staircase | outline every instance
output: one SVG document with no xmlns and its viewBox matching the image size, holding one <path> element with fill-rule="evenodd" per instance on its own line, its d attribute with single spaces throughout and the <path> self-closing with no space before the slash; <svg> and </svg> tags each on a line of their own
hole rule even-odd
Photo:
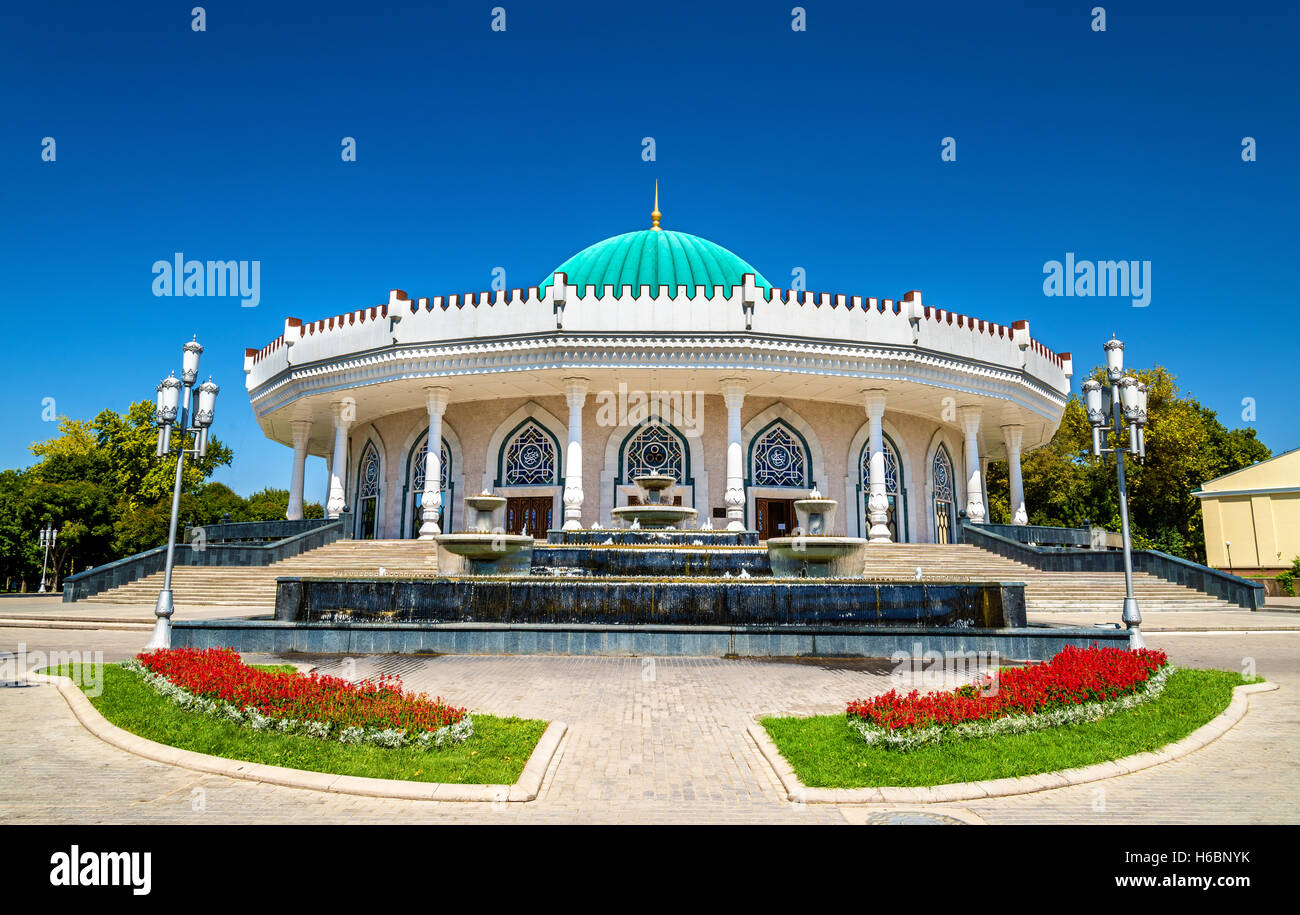
<svg viewBox="0 0 1300 915">
<path fill-rule="evenodd" d="M 274 608 L 277 576 L 378 578 L 381 566 L 389 576 L 430 577 L 437 574 L 436 548 L 429 542 L 414 540 L 377 540 L 369 541 L 338 541 L 264 567 L 177 565 L 173 572 L 173 589 L 178 600 L 193 606 L 226 606 L 268 612 Z M 922 581 L 1024 581 L 1028 613 L 1079 612 L 1103 610 L 1119 613 L 1125 593 L 1122 572 L 1045 572 L 969 544 L 868 544 L 864 574 L 868 580 L 914 581 L 919 566 Z M 1239 609 L 1236 605 L 1145 573 L 1134 572 L 1134 589 L 1142 611 Z M 82 600 L 91 603 L 154 605 L 165 576 L 160 572 Z"/>
<path fill-rule="evenodd" d="M 206 566 L 176 565 L 173 570 L 172 587 L 177 599 L 190 605 L 235 607 L 271 611 L 275 606 L 276 578 L 282 576 L 326 577 L 378 577 L 381 566 L 390 575 L 405 577 L 429 577 L 437 574 L 436 548 L 430 541 L 407 540 L 337 541 L 267 566 Z M 160 572 L 83 599 L 86 603 L 137 604 L 154 605 L 164 580 L 164 572 Z"/>
<path fill-rule="evenodd" d="M 1042 571 L 969 544 L 946 545 L 926 544 L 868 544 L 864 574 L 870 580 L 917 581 L 917 568 L 921 570 L 920 581 L 1021 581 L 1025 583 L 1027 613 L 1077 612 L 1113 610 L 1118 618 L 1126 594 L 1123 572 L 1078 572 Z M 1142 611 L 1185 610 L 1236 610 L 1237 605 L 1146 573 L 1135 572 L 1133 576 L 1135 596 Z"/>
</svg>

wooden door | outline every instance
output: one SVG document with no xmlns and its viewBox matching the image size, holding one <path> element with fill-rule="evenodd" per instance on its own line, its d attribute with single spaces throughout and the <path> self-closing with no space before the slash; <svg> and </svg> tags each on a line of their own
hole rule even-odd
<svg viewBox="0 0 1300 915">
<path fill-rule="evenodd" d="M 755 526 L 759 533 L 759 537 L 764 540 L 779 537 L 792 535 L 795 524 L 794 500 L 756 498 L 756 522 Z"/>
<path fill-rule="evenodd" d="M 508 497 L 506 509 L 506 528 L 508 533 L 517 534 L 522 533 L 530 535 L 535 539 L 545 540 L 552 524 L 553 499 L 549 496 L 543 497 Z"/>
</svg>

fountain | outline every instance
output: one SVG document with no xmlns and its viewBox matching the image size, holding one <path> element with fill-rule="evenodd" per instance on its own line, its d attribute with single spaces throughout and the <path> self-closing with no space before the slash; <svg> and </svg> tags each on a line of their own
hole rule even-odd
<svg viewBox="0 0 1300 915">
<path fill-rule="evenodd" d="M 814 493 L 796 503 L 800 535 L 759 543 L 757 531 L 674 530 L 664 526 L 694 516 L 696 510 L 666 504 L 662 495 L 675 481 L 669 476 L 636 479 L 652 497 L 647 505 L 629 506 L 618 514 L 645 527 L 549 532 L 547 544 L 504 533 L 498 520 L 507 500 L 487 492 L 466 499 L 467 532 L 437 536 L 439 569 L 437 576 L 364 578 L 283 576 L 278 578 L 275 621 L 199 621 L 186 630 L 194 645 L 232 645 L 243 651 L 267 651 L 279 646 L 318 652 L 410 652 L 778 656 L 837 655 L 887 657 L 925 638 L 930 645 L 959 651 L 966 636 L 1024 624 L 1024 584 L 1015 582 L 890 582 L 865 579 L 865 539 L 830 536 L 836 503 Z M 1008 650 L 1020 651 L 1019 643 L 1004 642 Z"/>
<path fill-rule="evenodd" d="M 832 529 L 837 505 L 836 500 L 823 497 L 814 489 L 808 497 L 794 502 L 794 507 L 798 521 L 797 535 L 769 539 L 767 543 L 772 575 L 779 578 L 805 577 L 832 578 L 860 577 L 863 573 L 866 539 L 831 535 L 827 532 Z"/>
<path fill-rule="evenodd" d="M 452 575 L 529 575 L 532 563 L 533 539 L 526 535 L 505 533 L 501 527 L 493 524 L 496 513 L 507 503 L 505 498 L 485 491 L 479 495 L 466 497 L 465 505 L 472 514 L 469 520 L 470 528 L 464 532 L 439 535 L 434 538 L 438 547 L 438 564 L 440 572 Z"/>
<path fill-rule="evenodd" d="M 677 481 L 673 475 L 652 474 L 635 477 L 632 481 L 648 494 L 644 504 L 615 507 L 610 512 L 613 518 L 631 522 L 634 526 L 644 529 L 661 529 L 676 528 L 682 522 L 695 519 L 697 509 L 669 504 L 666 500 Z"/>
</svg>

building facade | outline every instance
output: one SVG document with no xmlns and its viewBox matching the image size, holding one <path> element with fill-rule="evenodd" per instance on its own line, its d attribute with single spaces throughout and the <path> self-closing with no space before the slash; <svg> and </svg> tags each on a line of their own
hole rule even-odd
<svg viewBox="0 0 1300 915">
<path fill-rule="evenodd" d="M 1296 449 L 1206 482 L 1195 494 L 1201 503 L 1208 565 L 1243 575 L 1271 577 L 1290 568 L 1295 559 L 1300 558 L 1300 449 Z"/>
<path fill-rule="evenodd" d="M 677 475 L 676 499 L 697 509 L 701 527 L 757 530 L 766 538 L 794 528 L 792 502 L 814 489 L 841 501 L 836 532 L 880 541 L 943 542 L 953 540 L 961 511 L 977 522 L 986 520 L 985 469 L 991 459 L 1009 460 L 1014 521 L 1028 520 L 1019 478 L 1019 455 L 1051 440 L 1068 398 L 1072 362 L 1031 337 L 1027 321 L 999 325 L 924 304 L 919 290 L 895 300 L 775 289 L 742 258 L 700 237 L 660 229 L 657 205 L 651 228 L 600 241 L 563 262 L 536 288 L 413 299 L 393 289 L 386 303 L 311 322 L 287 317 L 282 336 L 245 354 L 246 387 L 265 435 L 292 448 L 289 518 L 301 515 L 305 457 L 323 455 L 331 466 L 327 514 L 351 510 L 357 538 L 409 538 L 462 529 L 464 496 L 489 489 L 508 498 L 505 527 L 544 536 L 547 529 L 609 527 L 611 509 L 640 498 L 633 478 L 649 471 Z"/>
</svg>

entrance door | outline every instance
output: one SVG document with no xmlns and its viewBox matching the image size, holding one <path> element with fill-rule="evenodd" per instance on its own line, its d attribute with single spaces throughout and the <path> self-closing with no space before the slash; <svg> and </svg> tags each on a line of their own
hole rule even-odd
<svg viewBox="0 0 1300 915">
<path fill-rule="evenodd" d="M 771 538 L 792 535 L 796 522 L 796 518 L 793 506 L 794 500 L 756 498 L 756 526 L 760 539 L 766 540 Z"/>
<path fill-rule="evenodd" d="M 358 521 L 358 528 L 357 538 L 364 540 L 375 539 L 377 532 L 377 497 L 369 496 L 361 499 Z"/>
<path fill-rule="evenodd" d="M 952 503 L 944 500 L 935 500 L 935 515 L 937 542 L 941 544 L 948 544 L 952 542 Z"/>
<path fill-rule="evenodd" d="M 545 540 L 552 523 L 553 499 L 549 496 L 543 497 L 508 497 L 506 509 L 506 528 L 508 533 L 517 534 L 522 533 L 530 535 L 535 539 Z"/>
</svg>

